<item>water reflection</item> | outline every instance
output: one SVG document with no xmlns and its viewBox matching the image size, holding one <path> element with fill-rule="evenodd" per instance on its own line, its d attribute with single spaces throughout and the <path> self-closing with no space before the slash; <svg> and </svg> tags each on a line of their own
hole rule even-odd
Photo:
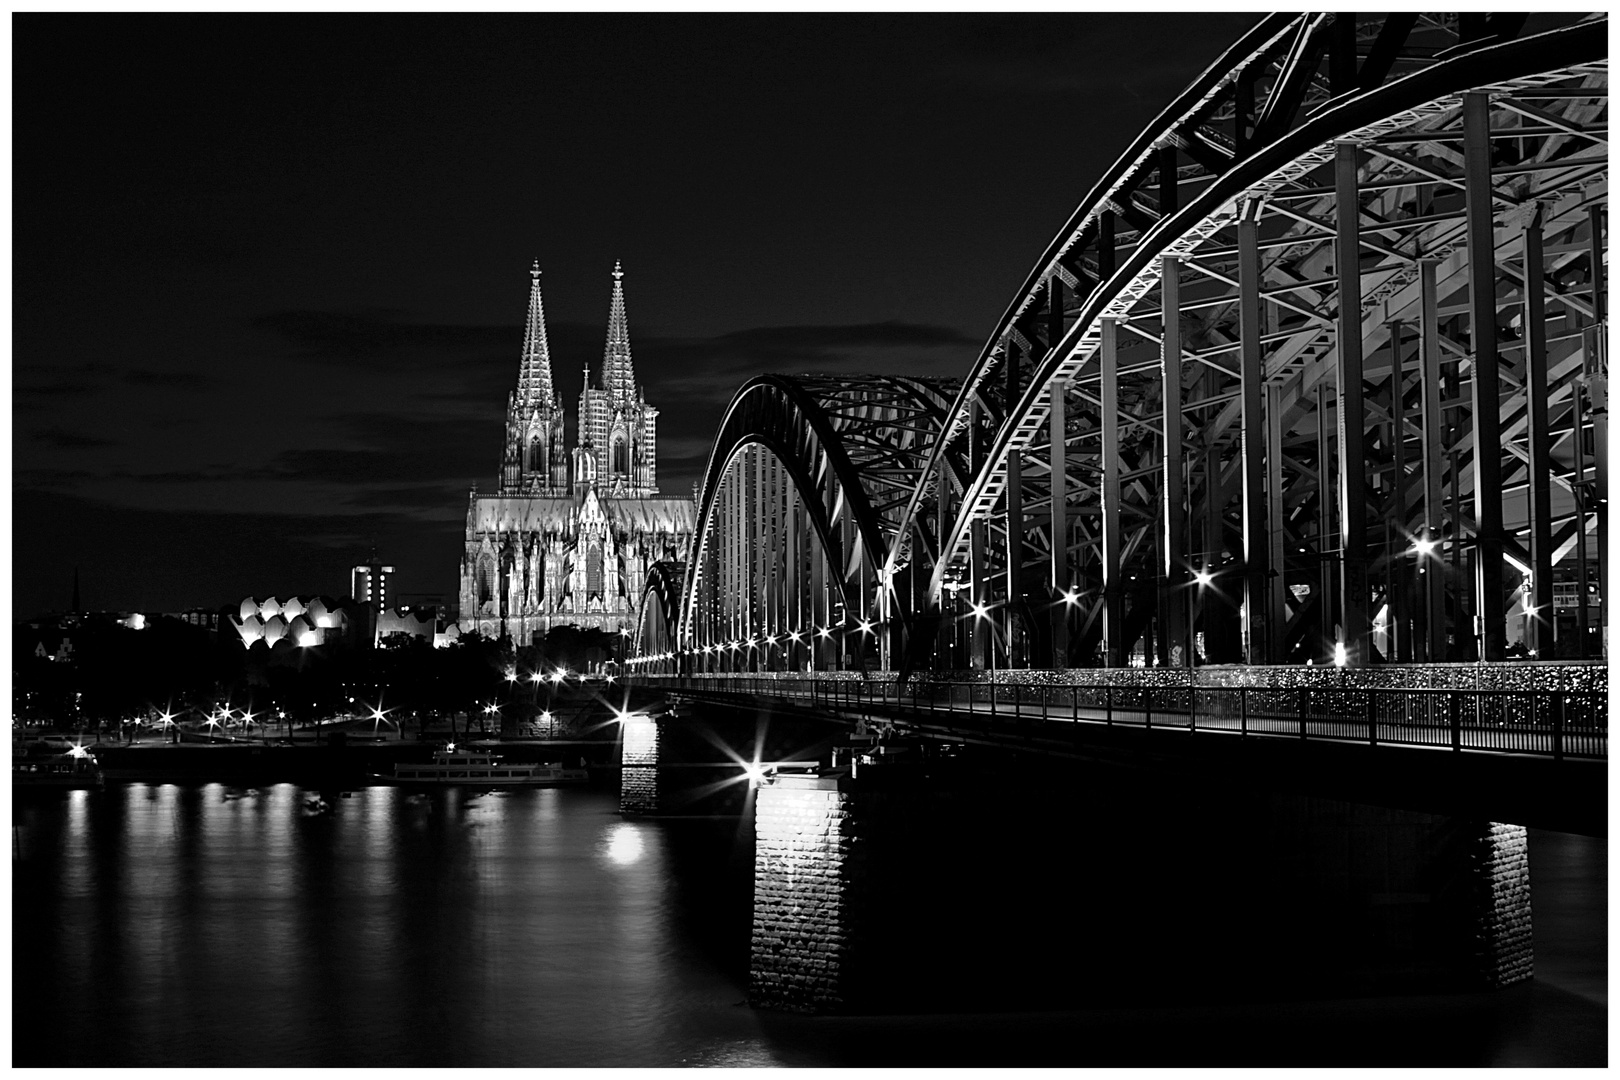
<svg viewBox="0 0 1620 1080">
<path fill-rule="evenodd" d="M 642 827 L 632 822 L 622 822 L 609 826 L 598 848 L 611 863 L 622 866 L 634 863 L 642 857 L 643 851 Z"/>
<path fill-rule="evenodd" d="M 745 1007 L 751 836 L 732 822 L 622 821 L 611 792 L 544 790 L 490 794 L 369 789 L 346 797 L 283 785 L 256 790 L 134 785 L 48 794 L 13 803 L 20 826 L 13 864 L 13 1061 L 14 1065 L 623 1067 L 863 1065 L 1292 1064 L 1349 1059 L 1366 1064 L 1589 1064 L 1603 1056 L 1602 1031 L 1570 1041 L 1607 1014 L 1602 939 L 1606 842 L 1538 834 L 1531 839 L 1536 895 L 1537 980 L 1499 995 L 1441 995 L 1384 1002 L 1310 1001 L 1002 1016 L 812 1018 L 755 1012 Z"/>
<path fill-rule="evenodd" d="M 14 979 L 36 991 L 16 996 L 15 1063 L 77 1065 L 584 1066 L 588 1065 L 771 1064 L 754 1014 L 738 1005 L 743 989 L 684 934 L 660 825 L 620 820 L 612 794 L 589 791 L 411 792 L 381 786 L 343 795 L 282 785 L 258 789 L 134 785 L 65 793 L 32 807 L 29 850 L 14 863 L 17 891 Z M 71 1040 L 45 1035 L 73 1015 L 96 1017 Z"/>
</svg>

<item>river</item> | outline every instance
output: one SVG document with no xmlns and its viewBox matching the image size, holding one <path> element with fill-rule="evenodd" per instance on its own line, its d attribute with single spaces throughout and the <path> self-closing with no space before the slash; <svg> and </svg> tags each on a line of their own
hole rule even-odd
<svg viewBox="0 0 1620 1080">
<path fill-rule="evenodd" d="M 378 787 L 324 796 L 287 784 L 259 789 L 135 784 L 90 791 L 13 795 L 13 1065 L 71 1066 L 699 1066 L 1277 1064 L 1602 1064 L 1606 1059 L 1605 842 L 1554 833 L 1532 838 L 1539 978 L 1497 994 L 1461 995 L 924 1017 L 816 1018 L 756 1012 L 745 1005 L 750 840 L 734 820 L 686 822 L 621 819 L 613 791 L 543 789 L 484 794 Z"/>
</svg>

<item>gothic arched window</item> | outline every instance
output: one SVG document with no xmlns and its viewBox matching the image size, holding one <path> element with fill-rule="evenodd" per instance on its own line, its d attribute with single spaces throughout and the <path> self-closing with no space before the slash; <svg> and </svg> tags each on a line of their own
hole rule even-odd
<svg viewBox="0 0 1620 1080">
<path fill-rule="evenodd" d="M 531 440 L 529 458 L 528 472 L 539 472 L 544 470 L 546 464 L 542 445 L 538 436 L 534 436 Z"/>
<path fill-rule="evenodd" d="M 479 560 L 476 573 L 477 600 L 479 604 L 488 603 L 494 596 L 495 567 L 493 558 L 488 555 L 484 555 Z"/>
<path fill-rule="evenodd" d="M 611 467 L 613 474 L 623 474 L 628 472 L 628 449 L 626 441 L 621 437 L 615 437 L 612 444 Z"/>
<path fill-rule="evenodd" d="M 588 596 L 600 596 L 603 591 L 603 553 L 601 545 L 593 542 L 588 551 L 586 570 Z"/>
</svg>

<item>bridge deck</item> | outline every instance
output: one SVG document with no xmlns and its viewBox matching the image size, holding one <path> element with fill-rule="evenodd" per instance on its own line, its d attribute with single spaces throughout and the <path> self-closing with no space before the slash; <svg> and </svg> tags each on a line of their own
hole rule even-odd
<svg viewBox="0 0 1620 1080">
<path fill-rule="evenodd" d="M 1183 770 L 1219 769 L 1235 782 L 1280 785 L 1307 793 L 1443 813 L 1460 813 L 1592 835 L 1607 835 L 1606 695 L 1594 692 L 1433 690 L 1365 690 L 1040 686 L 976 683 L 896 683 L 842 679 L 697 676 L 635 680 L 639 686 L 730 705 L 763 705 L 850 723 L 880 723 L 905 734 L 1065 758 Z"/>
</svg>

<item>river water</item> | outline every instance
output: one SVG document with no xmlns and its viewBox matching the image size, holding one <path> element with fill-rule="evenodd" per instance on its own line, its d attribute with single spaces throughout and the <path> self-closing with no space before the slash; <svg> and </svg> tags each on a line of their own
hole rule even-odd
<svg viewBox="0 0 1620 1080">
<path fill-rule="evenodd" d="M 104 1066 L 699 1066 L 1275 1064 L 1601 1064 L 1606 1060 L 1605 843 L 1557 834 L 1536 834 L 1538 979 L 1501 993 L 1352 1001 L 1289 1002 L 930 1017 L 812 1018 L 757 1012 L 745 1006 L 750 840 L 733 820 L 683 822 L 621 819 L 612 791 L 546 789 L 484 794 L 379 787 L 323 796 L 288 784 L 260 789 L 141 784 L 13 797 L 13 1065 Z"/>
</svg>

